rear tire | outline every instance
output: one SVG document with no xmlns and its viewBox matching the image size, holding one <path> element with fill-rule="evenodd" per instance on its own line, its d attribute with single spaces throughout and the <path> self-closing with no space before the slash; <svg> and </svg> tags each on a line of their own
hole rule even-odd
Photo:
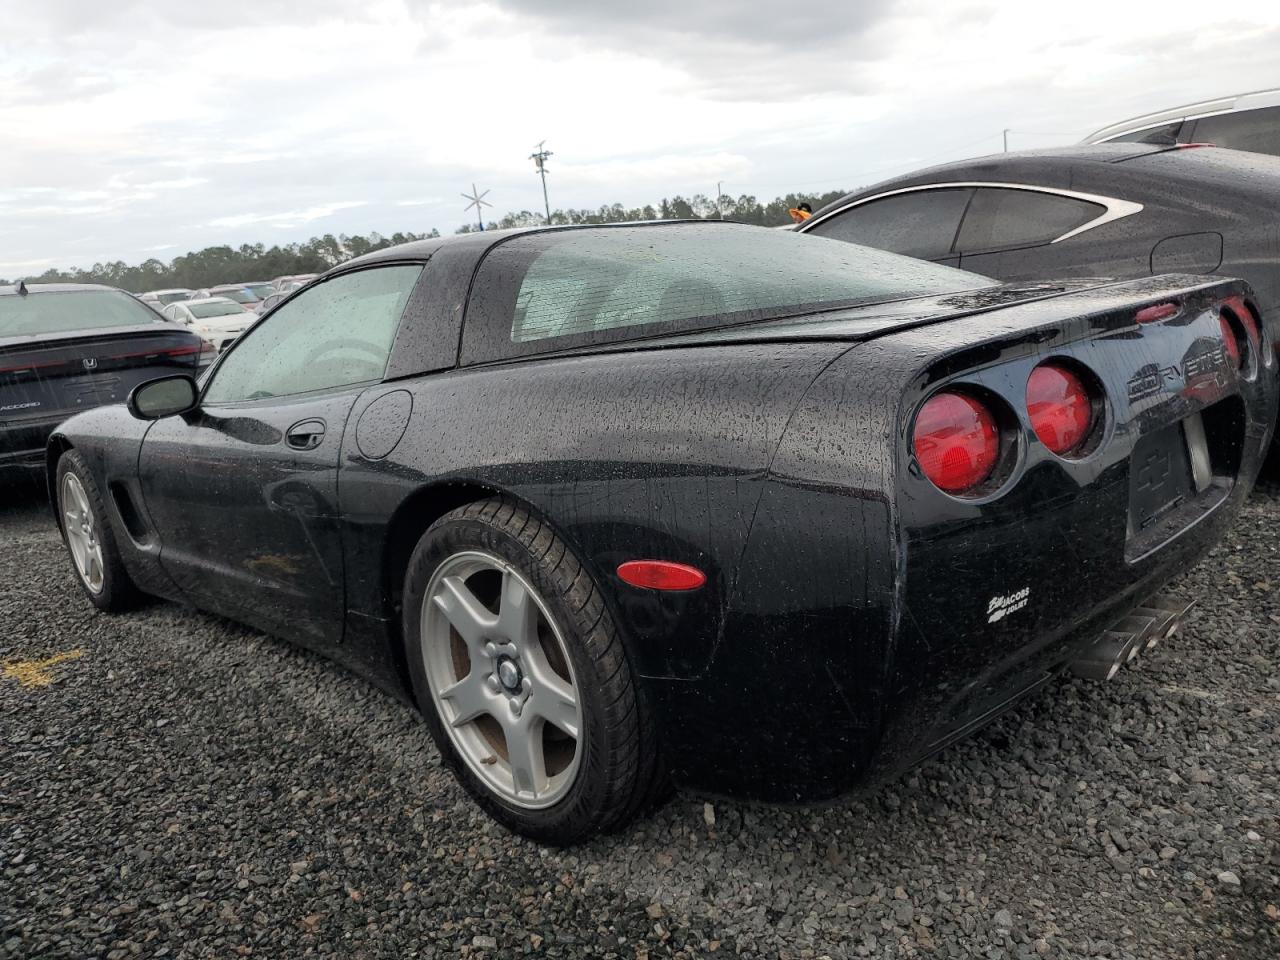
<svg viewBox="0 0 1280 960">
<path fill-rule="evenodd" d="M 545 844 L 566 845 L 625 824 L 666 792 L 654 730 L 628 662 L 619 632 L 590 573 L 552 529 L 509 498 L 493 498 L 460 507 L 435 522 L 422 537 L 407 566 L 403 597 L 403 629 L 410 674 L 420 710 L 447 766 L 482 808 L 508 829 Z"/>
<path fill-rule="evenodd" d="M 54 490 L 59 527 L 68 550 L 77 582 L 84 593 L 99 610 L 117 612 L 132 608 L 141 598 L 141 593 L 131 579 L 122 561 L 103 497 L 81 454 L 73 449 L 67 451 L 58 462 Z"/>
</svg>

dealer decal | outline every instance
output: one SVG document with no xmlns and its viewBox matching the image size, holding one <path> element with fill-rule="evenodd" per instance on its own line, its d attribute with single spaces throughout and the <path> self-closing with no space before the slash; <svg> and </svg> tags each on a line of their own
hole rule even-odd
<svg viewBox="0 0 1280 960">
<path fill-rule="evenodd" d="M 989 600 L 987 611 L 988 617 L 988 623 L 995 623 L 1026 606 L 1029 600 L 1030 590 L 1029 586 L 1007 595 L 996 595 Z"/>
</svg>

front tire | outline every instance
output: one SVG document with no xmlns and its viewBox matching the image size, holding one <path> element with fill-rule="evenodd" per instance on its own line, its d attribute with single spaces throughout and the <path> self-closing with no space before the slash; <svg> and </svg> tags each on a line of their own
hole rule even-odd
<svg viewBox="0 0 1280 960">
<path fill-rule="evenodd" d="M 128 573 L 121 558 L 102 495 L 82 456 L 76 450 L 68 450 L 58 462 L 55 487 L 59 524 L 80 587 L 94 605 L 103 611 L 118 612 L 133 607 L 142 596 Z"/>
<path fill-rule="evenodd" d="M 482 808 L 511 830 L 541 842 L 563 846 L 627 823 L 659 789 L 662 782 L 654 733 L 627 660 L 619 632 L 590 573 L 551 528 L 509 499 L 495 498 L 466 505 L 442 517 L 426 531 L 409 561 L 403 593 L 403 627 L 410 672 L 419 707 L 446 764 Z"/>
</svg>

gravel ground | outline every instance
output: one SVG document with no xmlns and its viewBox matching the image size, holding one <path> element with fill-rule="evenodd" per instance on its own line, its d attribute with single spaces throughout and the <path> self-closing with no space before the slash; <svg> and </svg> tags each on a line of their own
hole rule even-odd
<svg viewBox="0 0 1280 960">
<path fill-rule="evenodd" d="M 446 772 L 412 711 L 320 658 L 225 621 L 161 602 L 122 618 L 96 615 L 76 591 L 69 564 L 39 498 L 4 495 L 0 511 L 0 661 L 42 660 L 79 649 L 82 654 L 48 667 L 49 685 L 26 686 L 0 671 L 0 957 L 619 957 L 987 957 L 1280 958 L 1280 589 L 1280 482 L 1259 488 L 1233 535 L 1181 583 L 1201 603 L 1182 634 L 1105 685 L 1066 679 L 889 788 L 822 809 L 758 807 L 683 795 L 625 832 L 571 851 L 547 850 L 508 835 L 478 814 Z"/>
</svg>

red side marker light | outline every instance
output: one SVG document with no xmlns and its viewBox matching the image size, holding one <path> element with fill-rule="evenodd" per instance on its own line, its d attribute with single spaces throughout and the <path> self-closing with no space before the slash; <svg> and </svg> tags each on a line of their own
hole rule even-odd
<svg viewBox="0 0 1280 960">
<path fill-rule="evenodd" d="M 1162 304 L 1153 305 L 1139 309 L 1135 316 L 1136 322 L 1140 324 L 1155 322 L 1176 315 L 1179 311 L 1178 304 L 1170 302 Z"/>
<path fill-rule="evenodd" d="M 617 569 L 618 576 L 625 582 L 633 586 L 664 591 L 687 591 L 701 588 L 706 582 L 706 577 L 703 572 L 689 565 L 666 561 L 652 560 L 636 560 L 622 563 Z"/>
</svg>

